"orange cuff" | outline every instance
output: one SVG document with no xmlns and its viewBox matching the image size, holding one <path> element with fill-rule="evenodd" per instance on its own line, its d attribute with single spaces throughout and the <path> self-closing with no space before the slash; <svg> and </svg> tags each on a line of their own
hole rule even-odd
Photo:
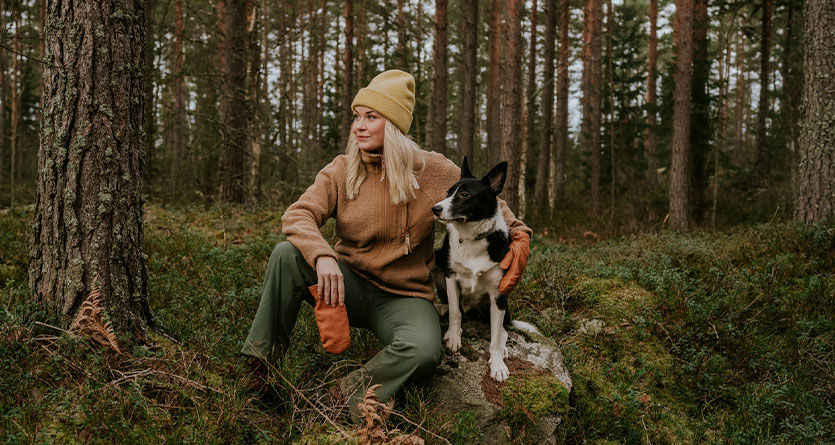
<svg viewBox="0 0 835 445">
<path fill-rule="evenodd" d="M 330 306 L 324 300 L 319 298 L 318 289 L 318 285 L 313 285 L 308 287 L 315 300 L 314 314 L 319 332 L 322 344 L 326 351 L 335 354 L 341 353 L 346 350 L 350 344 L 350 332 L 346 306 Z"/>
<path fill-rule="evenodd" d="M 506 271 L 499 285 L 499 294 L 503 295 L 507 295 L 516 287 L 527 264 L 530 252 L 530 238 L 528 234 L 524 232 L 516 232 L 512 234 L 512 241 L 509 247 L 509 251 L 500 263 L 500 267 Z"/>
</svg>

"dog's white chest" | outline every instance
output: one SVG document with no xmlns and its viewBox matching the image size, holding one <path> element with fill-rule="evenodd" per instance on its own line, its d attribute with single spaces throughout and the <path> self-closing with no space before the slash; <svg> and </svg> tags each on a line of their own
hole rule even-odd
<svg viewBox="0 0 835 445">
<path fill-rule="evenodd" d="M 460 289 L 461 305 L 465 312 L 474 307 L 484 302 L 486 296 L 496 293 L 502 272 L 498 264 L 492 261 L 487 253 L 485 240 L 450 243 L 450 268 L 454 272 L 456 281 Z"/>
</svg>

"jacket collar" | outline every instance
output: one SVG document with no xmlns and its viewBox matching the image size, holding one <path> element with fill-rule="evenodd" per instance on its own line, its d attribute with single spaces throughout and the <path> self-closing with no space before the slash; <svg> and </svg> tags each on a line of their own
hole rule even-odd
<svg viewBox="0 0 835 445">
<path fill-rule="evenodd" d="M 383 153 L 372 153 L 360 150 L 361 159 L 363 163 L 377 165 L 381 165 L 384 159 Z"/>
</svg>

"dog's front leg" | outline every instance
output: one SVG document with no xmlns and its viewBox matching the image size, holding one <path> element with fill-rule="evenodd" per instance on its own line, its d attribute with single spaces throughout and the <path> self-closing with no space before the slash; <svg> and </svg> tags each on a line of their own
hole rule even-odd
<svg viewBox="0 0 835 445">
<path fill-rule="evenodd" d="M 490 349 L 490 357 L 489 361 L 491 378 L 499 382 L 505 381 L 509 375 L 509 371 L 503 359 L 507 356 L 506 346 L 507 334 L 503 326 L 503 321 L 506 308 L 506 304 L 499 304 L 503 301 L 497 301 L 499 298 L 506 302 L 506 297 L 499 295 L 491 295 L 490 300 L 490 326 L 491 330 Z"/>
<path fill-rule="evenodd" d="M 461 314 L 459 298 L 459 290 L 458 285 L 454 277 L 445 277 L 446 282 L 448 305 L 449 322 L 448 329 L 443 338 L 449 350 L 456 353 L 461 347 Z"/>
</svg>

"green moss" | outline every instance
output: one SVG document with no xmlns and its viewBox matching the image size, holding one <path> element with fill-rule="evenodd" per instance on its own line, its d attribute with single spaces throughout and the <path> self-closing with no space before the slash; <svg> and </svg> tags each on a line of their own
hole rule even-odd
<svg viewBox="0 0 835 445">
<path fill-rule="evenodd" d="M 502 387 L 502 396 L 505 408 L 512 415 L 521 413 L 530 419 L 548 415 L 554 415 L 564 412 L 568 406 L 569 391 L 563 384 L 552 375 L 532 374 L 523 373 L 511 376 Z"/>
</svg>

